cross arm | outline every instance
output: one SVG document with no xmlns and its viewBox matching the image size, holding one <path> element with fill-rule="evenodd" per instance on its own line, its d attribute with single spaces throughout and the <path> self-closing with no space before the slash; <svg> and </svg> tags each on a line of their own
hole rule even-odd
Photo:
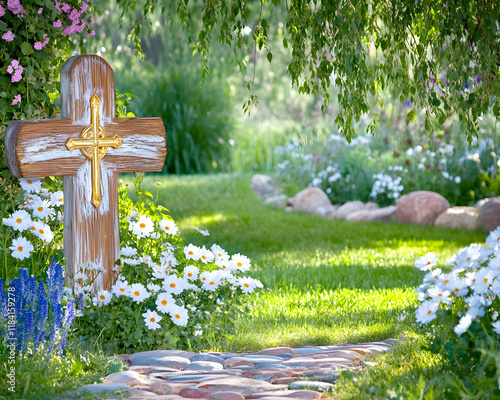
<svg viewBox="0 0 500 400">
<path fill-rule="evenodd" d="M 113 123 L 105 126 L 108 136 L 113 136 L 118 135 L 122 141 L 122 146 L 117 149 L 109 147 L 105 159 L 107 163 L 112 163 L 118 172 L 138 172 L 161 171 L 165 162 L 166 152 L 166 142 L 165 129 L 161 118 L 116 118 Z"/>
<path fill-rule="evenodd" d="M 52 176 L 71 175 L 75 173 L 84 161 L 78 154 L 68 151 L 65 144 L 69 137 L 78 137 L 84 126 L 72 124 L 70 120 L 31 120 L 27 121 L 11 121 L 6 131 L 5 142 L 6 153 L 10 170 L 15 177 L 22 178 Z"/>
</svg>

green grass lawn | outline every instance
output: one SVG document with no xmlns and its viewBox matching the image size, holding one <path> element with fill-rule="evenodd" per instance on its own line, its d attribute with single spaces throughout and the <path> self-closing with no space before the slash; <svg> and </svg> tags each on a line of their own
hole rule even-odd
<svg viewBox="0 0 500 400">
<path fill-rule="evenodd" d="M 144 179 L 143 188 L 156 193 L 156 181 L 162 180 L 159 203 L 166 206 L 179 227 L 186 244 L 207 245 L 217 243 L 231 253 L 243 253 L 252 259 L 251 275 L 264 283 L 265 289 L 249 298 L 249 312 L 238 323 L 236 333 L 220 343 L 221 348 L 230 351 L 253 351 L 271 346 L 293 346 L 355 343 L 405 337 L 408 341 L 398 351 L 378 359 L 379 366 L 359 376 L 357 385 L 351 387 L 345 382 L 346 397 L 366 396 L 372 389 L 372 382 L 382 379 L 389 385 L 404 385 L 411 370 L 430 375 L 440 360 L 436 357 L 419 349 L 425 338 L 416 325 L 414 314 L 416 299 L 414 288 L 421 283 L 423 274 L 413 266 L 415 259 L 428 252 L 437 253 L 441 266 L 446 267 L 444 260 L 463 247 L 473 242 L 484 242 L 487 233 L 450 230 L 441 228 L 394 224 L 335 221 L 298 213 L 288 213 L 283 210 L 263 205 L 249 187 L 251 176 L 231 174 L 176 177 L 149 176 Z M 209 230 L 211 236 L 203 237 L 194 230 L 194 225 Z M 360 394 L 364 385 L 368 391 Z"/>
</svg>

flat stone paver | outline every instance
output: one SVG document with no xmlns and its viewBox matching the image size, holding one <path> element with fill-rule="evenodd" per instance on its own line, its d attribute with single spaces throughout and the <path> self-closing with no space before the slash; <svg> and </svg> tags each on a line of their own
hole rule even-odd
<svg viewBox="0 0 500 400">
<path fill-rule="evenodd" d="M 258 352 L 241 354 L 226 352 L 210 352 L 197 354 L 193 352 L 173 350 L 158 350 L 121 355 L 122 359 L 129 363 L 129 370 L 109 375 L 103 379 L 103 383 L 80 387 L 77 391 L 86 390 L 96 393 L 113 392 L 119 390 L 128 390 L 130 400 L 145 400 L 149 399 L 166 400 L 198 399 L 219 400 L 315 400 L 331 398 L 331 392 L 335 393 L 335 384 L 342 370 L 356 371 L 374 364 L 363 360 L 364 356 L 390 351 L 400 342 L 395 339 L 389 339 L 381 342 L 362 343 L 353 345 L 305 346 L 297 348 L 279 347 L 265 349 Z"/>
</svg>

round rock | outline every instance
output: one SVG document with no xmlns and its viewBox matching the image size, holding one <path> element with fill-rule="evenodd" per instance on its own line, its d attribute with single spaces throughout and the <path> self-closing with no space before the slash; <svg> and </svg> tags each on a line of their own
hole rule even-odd
<svg viewBox="0 0 500 400">
<path fill-rule="evenodd" d="M 446 210 L 438 216 L 435 222 L 435 226 L 458 229 L 476 230 L 480 228 L 479 213 L 477 209 L 473 207 L 453 207 Z"/>
<path fill-rule="evenodd" d="M 411 193 L 404 195 L 398 200 L 396 213 L 398 222 L 401 223 L 428 225 L 433 225 L 439 215 L 450 207 L 449 202 L 444 197 L 437 193 L 429 191 L 416 191 Z"/>
<path fill-rule="evenodd" d="M 182 357 L 174 357 L 172 356 L 160 357 L 142 356 L 144 357 L 135 358 L 131 365 L 135 365 L 160 366 L 170 368 L 178 369 L 182 369 L 186 367 L 186 366 L 190 364 L 190 360 L 186 358 Z"/>
<path fill-rule="evenodd" d="M 318 209 L 321 207 L 327 207 L 331 206 L 331 202 L 325 192 L 320 189 L 315 187 L 311 187 L 303 190 L 298 193 L 292 198 L 288 199 L 288 204 L 293 207 L 294 212 L 295 211 L 313 214 Z"/>
<path fill-rule="evenodd" d="M 208 361 L 196 361 L 192 362 L 183 369 L 186 371 L 219 371 L 223 370 L 223 364 L 222 364 L 218 362 Z"/>
<path fill-rule="evenodd" d="M 224 364 L 225 360 L 224 358 L 210 354 L 204 353 L 200 353 L 190 358 L 191 363 L 192 362 L 199 361 L 205 361 L 216 362 L 222 364 Z"/>
<path fill-rule="evenodd" d="M 485 203 L 482 208 L 480 216 L 480 221 L 484 229 L 488 232 L 494 230 L 498 226 L 500 226 L 500 198 L 495 198 Z"/>
</svg>

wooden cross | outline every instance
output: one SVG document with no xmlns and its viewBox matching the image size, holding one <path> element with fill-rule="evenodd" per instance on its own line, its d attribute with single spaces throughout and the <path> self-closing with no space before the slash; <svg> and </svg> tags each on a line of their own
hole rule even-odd
<svg viewBox="0 0 500 400">
<path fill-rule="evenodd" d="M 11 173 L 18 178 L 53 176 L 64 176 L 64 242 L 66 283 L 73 285 L 72 278 L 82 264 L 90 262 L 104 267 L 105 273 L 101 273 L 94 283 L 94 290 L 110 289 L 116 278 L 113 268 L 120 255 L 118 200 L 118 172 L 142 172 L 162 170 L 166 154 L 166 136 L 161 118 L 115 118 L 114 72 L 106 61 L 96 55 L 84 55 L 71 57 L 64 65 L 61 72 L 61 120 L 11 121 L 8 127 L 5 139 L 7 160 Z"/>
</svg>

